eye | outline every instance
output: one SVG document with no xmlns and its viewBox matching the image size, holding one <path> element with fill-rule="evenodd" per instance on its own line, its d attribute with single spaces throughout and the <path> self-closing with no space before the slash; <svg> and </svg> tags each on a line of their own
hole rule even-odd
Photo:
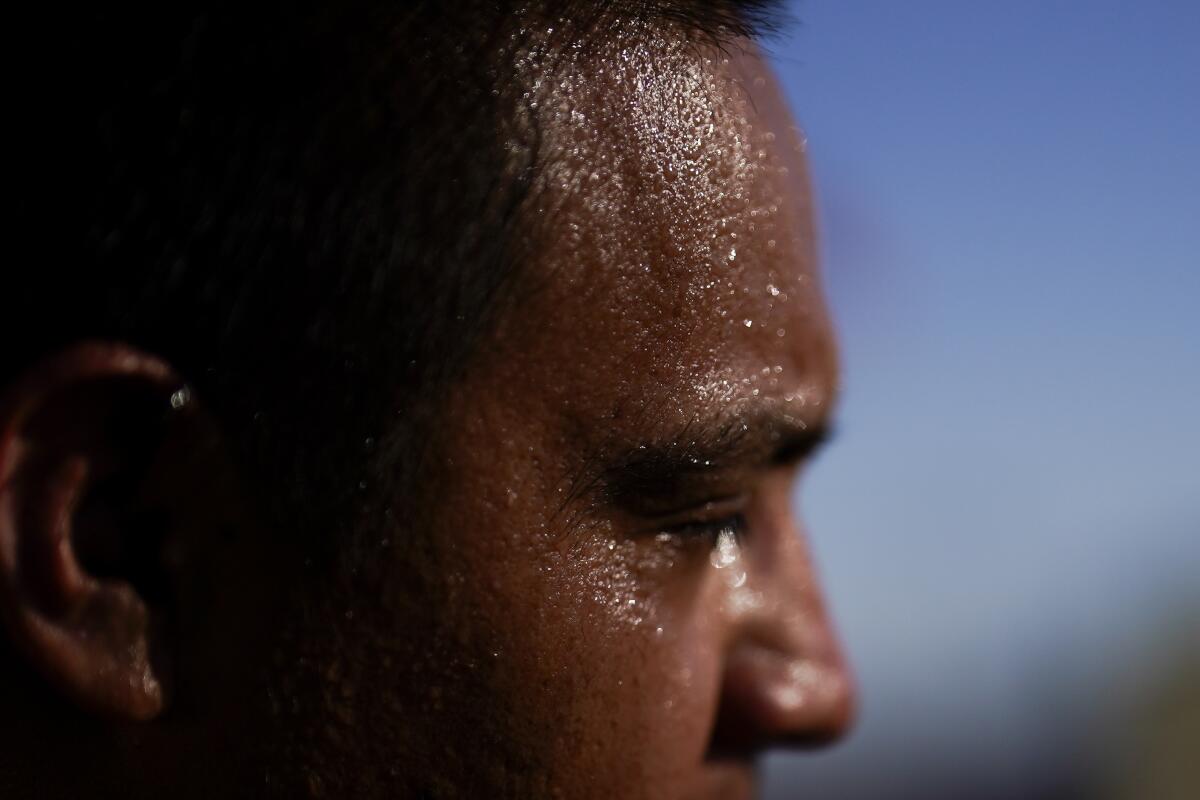
<svg viewBox="0 0 1200 800">
<path fill-rule="evenodd" d="M 745 515 L 739 511 L 718 517 L 690 519 L 665 527 L 662 533 L 688 541 L 705 541 L 711 548 L 716 548 L 722 539 L 731 539 L 735 542 L 740 542 L 746 525 Z"/>
</svg>

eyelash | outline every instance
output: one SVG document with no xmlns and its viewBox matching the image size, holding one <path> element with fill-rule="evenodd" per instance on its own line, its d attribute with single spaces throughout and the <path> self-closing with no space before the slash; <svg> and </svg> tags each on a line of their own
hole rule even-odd
<svg viewBox="0 0 1200 800">
<path fill-rule="evenodd" d="M 668 527 L 664 532 L 675 535 L 687 540 L 707 540 L 715 547 L 721 534 L 727 531 L 731 532 L 736 540 L 740 543 L 746 523 L 744 513 L 738 512 L 723 517 L 703 520 L 691 520 Z"/>
</svg>

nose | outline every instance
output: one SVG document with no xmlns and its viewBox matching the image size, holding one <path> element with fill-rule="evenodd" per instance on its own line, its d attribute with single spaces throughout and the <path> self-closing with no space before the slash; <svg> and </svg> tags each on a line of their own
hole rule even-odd
<svg viewBox="0 0 1200 800">
<path fill-rule="evenodd" d="M 853 682 L 823 602 L 807 547 L 798 531 L 789 525 L 754 553 L 753 542 L 748 542 L 744 556 L 748 572 L 753 570 L 753 578 L 734 591 L 749 593 L 730 597 L 731 633 L 724 661 L 717 715 L 711 748 L 715 755 L 747 755 L 774 746 L 811 747 L 829 744 L 844 735 L 852 721 L 855 702 Z"/>
</svg>

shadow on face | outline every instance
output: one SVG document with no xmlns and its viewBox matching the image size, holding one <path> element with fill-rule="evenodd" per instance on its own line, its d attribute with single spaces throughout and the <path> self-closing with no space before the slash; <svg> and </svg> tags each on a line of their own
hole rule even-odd
<svg viewBox="0 0 1200 800">
<path fill-rule="evenodd" d="M 179 795 L 181 775 L 199 796 L 235 785 L 246 794 L 373 796 L 737 797 L 753 792 L 753 757 L 768 746 L 824 744 L 846 729 L 852 703 L 850 684 L 790 502 L 796 476 L 828 430 L 837 389 L 836 354 L 816 275 L 814 229 L 802 143 L 767 65 L 748 42 L 726 52 L 634 26 L 586 52 L 517 66 L 541 144 L 538 179 L 524 202 L 525 233 L 511 247 L 523 261 L 513 297 L 441 401 L 416 492 L 383 503 L 390 518 L 353 523 L 368 531 L 320 584 L 303 577 L 312 565 L 274 550 L 254 494 L 241 485 L 218 430 L 169 365 L 125 345 L 83 345 L 35 368 L 9 386 L 0 414 L 0 601 L 16 664 L 5 690 L 44 744 L 75 723 L 71 748 L 92 752 L 79 783 L 133 780 Z M 23 752 L 18 731 L 5 729 L 10 754 Z M 218 754 L 226 770 L 210 770 L 199 752 Z M 4 768 L 38 781 L 13 758 Z"/>
</svg>

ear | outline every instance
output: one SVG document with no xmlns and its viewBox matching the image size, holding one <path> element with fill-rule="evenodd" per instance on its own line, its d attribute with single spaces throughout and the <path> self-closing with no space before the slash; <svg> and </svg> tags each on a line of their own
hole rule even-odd
<svg viewBox="0 0 1200 800">
<path fill-rule="evenodd" d="M 47 681 L 88 711 L 134 720 L 150 719 L 163 711 L 168 691 L 163 605 L 169 584 L 164 563 L 169 525 L 154 504 L 154 486 L 164 446 L 189 410 L 187 389 L 164 362 L 123 345 L 85 344 L 39 364 L 0 394 L 0 618 L 15 646 Z"/>
</svg>

